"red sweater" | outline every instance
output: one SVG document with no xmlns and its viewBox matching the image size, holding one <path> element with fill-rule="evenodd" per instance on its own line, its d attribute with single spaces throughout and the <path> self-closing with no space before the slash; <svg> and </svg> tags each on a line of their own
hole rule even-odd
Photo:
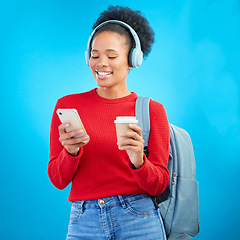
<svg viewBox="0 0 240 240">
<path fill-rule="evenodd" d="M 144 155 L 144 164 L 139 170 L 133 169 L 126 151 L 118 149 L 115 126 L 114 121 L 117 116 L 135 116 L 135 103 L 137 96 L 134 92 L 125 97 L 116 99 L 106 99 L 97 95 L 95 88 L 89 92 L 65 96 L 57 101 L 52 118 L 50 134 L 50 159 L 48 167 L 48 171 L 49 177 L 54 186 L 59 189 L 64 189 L 72 182 L 69 201 L 89 200 L 118 195 L 139 194 L 147 193 L 153 196 L 158 195 L 164 191 L 168 184 L 169 174 L 167 167 L 168 162 L 170 134 L 168 120 L 163 105 L 152 100 L 150 102 L 150 117 L 151 129 L 148 148 L 149 152 L 148 158 Z M 90 137 L 90 142 L 84 146 L 80 148 L 78 156 L 74 157 L 69 154 L 59 141 L 59 136 L 58 127 L 61 123 L 56 113 L 57 108 L 75 108 L 78 112 L 87 132 Z"/>
</svg>

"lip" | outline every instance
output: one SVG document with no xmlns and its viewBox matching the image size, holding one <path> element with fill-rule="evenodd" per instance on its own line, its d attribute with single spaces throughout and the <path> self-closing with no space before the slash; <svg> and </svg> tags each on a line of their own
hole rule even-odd
<svg viewBox="0 0 240 240">
<path fill-rule="evenodd" d="M 111 76 L 112 76 L 113 72 L 111 71 L 105 71 L 99 70 L 95 70 L 96 74 L 96 77 L 101 80 L 105 79 Z"/>
</svg>

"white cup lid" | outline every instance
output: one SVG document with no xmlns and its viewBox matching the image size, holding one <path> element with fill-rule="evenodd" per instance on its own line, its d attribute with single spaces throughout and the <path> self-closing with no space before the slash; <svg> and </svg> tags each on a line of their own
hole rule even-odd
<svg viewBox="0 0 240 240">
<path fill-rule="evenodd" d="M 129 117 L 124 116 L 120 117 L 116 117 L 116 120 L 114 120 L 114 123 L 138 123 L 138 119 L 137 121 L 136 117 Z"/>
</svg>

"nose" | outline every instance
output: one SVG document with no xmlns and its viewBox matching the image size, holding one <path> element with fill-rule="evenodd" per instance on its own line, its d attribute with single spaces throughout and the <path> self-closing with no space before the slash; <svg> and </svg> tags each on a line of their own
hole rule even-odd
<svg viewBox="0 0 240 240">
<path fill-rule="evenodd" d="M 98 66 L 96 67 L 104 67 L 109 66 L 108 59 L 106 56 L 100 56 L 97 61 L 96 65 Z"/>
</svg>

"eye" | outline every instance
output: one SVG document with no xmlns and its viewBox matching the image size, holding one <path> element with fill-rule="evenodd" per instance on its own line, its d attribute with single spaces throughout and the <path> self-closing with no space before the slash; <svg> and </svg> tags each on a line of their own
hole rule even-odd
<svg viewBox="0 0 240 240">
<path fill-rule="evenodd" d="M 91 56 L 91 58 L 96 59 L 100 57 L 95 56 Z"/>
<path fill-rule="evenodd" d="M 111 59 L 115 59 L 116 57 L 117 56 L 111 57 L 110 56 L 107 58 Z"/>
</svg>

